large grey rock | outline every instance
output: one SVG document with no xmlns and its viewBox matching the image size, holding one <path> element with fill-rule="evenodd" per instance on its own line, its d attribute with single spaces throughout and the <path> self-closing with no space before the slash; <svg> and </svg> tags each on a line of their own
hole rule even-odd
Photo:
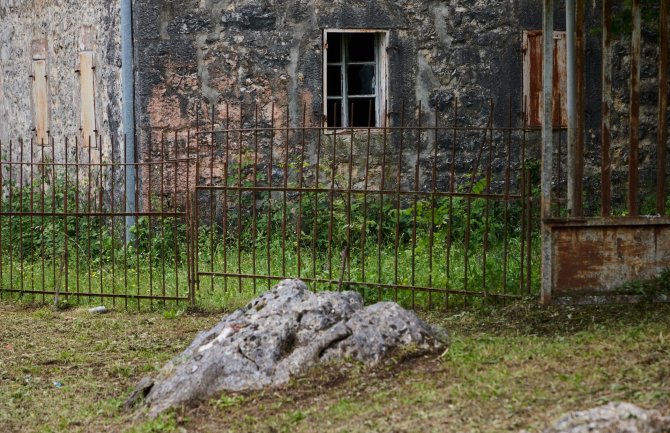
<svg viewBox="0 0 670 433">
<path fill-rule="evenodd" d="M 410 346 L 418 350 L 438 350 L 445 344 L 444 334 L 421 321 L 415 314 L 389 302 L 380 303 L 364 308 L 361 296 L 354 292 L 324 292 L 313 294 L 300 280 L 284 280 L 270 291 L 226 317 L 209 331 L 199 333 L 186 350 L 166 364 L 155 379 L 143 379 L 129 400 L 129 404 L 144 395 L 150 416 L 154 416 L 168 408 L 207 398 L 225 391 L 244 391 L 283 384 L 293 376 L 319 362 L 347 358 L 370 364 L 378 363 L 386 354 L 400 347 Z"/>
<path fill-rule="evenodd" d="M 642 409 L 629 403 L 610 403 L 610 404 L 583 411 L 574 412 L 564 416 L 552 426 L 544 431 L 544 433 L 670 433 L 670 417 L 665 417 L 656 411 Z"/>
</svg>

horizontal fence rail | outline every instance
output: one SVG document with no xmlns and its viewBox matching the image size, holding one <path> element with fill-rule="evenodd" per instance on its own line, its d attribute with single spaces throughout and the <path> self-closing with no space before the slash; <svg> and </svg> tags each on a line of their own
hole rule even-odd
<svg viewBox="0 0 670 433">
<path fill-rule="evenodd" d="M 271 108 L 269 118 L 259 117 L 259 107 L 234 119 L 227 113 L 243 113 L 238 107 L 220 107 L 215 111 L 226 115 L 216 119 L 214 108 L 208 119 L 198 119 L 196 185 L 193 199 L 195 266 L 198 299 L 247 299 L 281 279 L 293 276 L 305 280 L 315 289 L 359 290 L 367 301 L 394 300 L 413 308 L 447 307 L 451 303 L 467 303 L 470 298 L 510 298 L 538 291 L 539 223 L 533 198 L 538 172 L 537 156 L 529 151 L 529 130 L 513 126 L 511 118 L 505 127 L 493 126 L 493 104 L 486 125 L 475 127 L 459 124 L 458 103 L 452 113 L 422 112 L 421 106 L 392 127 L 334 129 L 307 124 L 306 115 L 296 121 L 290 120 L 288 110 Z M 450 116 L 448 125 L 439 122 Z"/>
</svg>

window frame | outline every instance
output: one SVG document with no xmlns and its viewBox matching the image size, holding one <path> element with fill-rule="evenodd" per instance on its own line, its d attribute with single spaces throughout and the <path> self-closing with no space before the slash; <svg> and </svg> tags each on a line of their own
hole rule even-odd
<svg viewBox="0 0 670 433">
<path fill-rule="evenodd" d="M 328 126 L 328 119 L 328 34 L 353 34 L 370 33 L 375 34 L 375 81 L 376 95 L 355 95 L 359 98 L 375 97 L 375 126 L 352 127 L 358 129 L 369 129 L 382 127 L 386 112 L 385 103 L 387 99 L 388 73 L 388 61 L 387 52 L 389 36 L 389 31 L 384 29 L 351 29 L 329 28 L 323 29 L 322 90 L 323 112 L 323 126 L 331 130 L 352 128 L 350 124 L 348 104 L 343 103 L 340 114 L 342 121 L 342 126 Z M 345 56 L 346 50 L 346 44 L 341 44 L 342 56 L 340 62 L 341 66 L 342 94 L 340 98 L 344 101 L 348 101 L 349 96 L 346 84 L 347 65 L 349 64 Z M 372 63 L 370 62 L 353 62 L 357 63 Z"/>
</svg>

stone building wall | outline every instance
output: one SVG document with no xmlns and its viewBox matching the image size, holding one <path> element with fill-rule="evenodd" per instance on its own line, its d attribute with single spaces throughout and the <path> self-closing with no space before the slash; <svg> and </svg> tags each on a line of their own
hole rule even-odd
<svg viewBox="0 0 670 433">
<path fill-rule="evenodd" d="M 137 88 L 141 127 L 145 132 L 150 129 L 181 130 L 192 126 L 197 102 L 219 107 L 225 103 L 244 106 L 249 111 L 257 101 L 263 108 L 273 101 L 280 106 L 288 105 L 291 118 L 298 119 L 305 103 L 314 122 L 322 110 L 322 30 L 330 28 L 349 29 L 380 29 L 389 31 L 389 86 L 387 94 L 391 122 L 397 122 L 401 103 L 413 109 L 420 101 L 428 112 L 438 103 L 441 112 L 447 112 L 456 97 L 464 104 L 463 119 L 474 125 L 485 124 L 490 97 L 497 103 L 497 121 L 506 123 L 509 97 L 516 116 L 520 116 L 522 84 L 522 30 L 541 28 L 541 5 L 532 0 L 457 0 L 453 1 L 379 0 L 340 1 L 296 0 L 286 2 L 247 0 L 180 0 L 168 3 L 157 0 L 139 0 L 136 4 L 136 32 L 139 64 Z M 556 25 L 561 26 L 560 9 Z"/>
<path fill-rule="evenodd" d="M 532 0 L 456 0 L 450 1 L 382 0 L 333 1 L 317 0 L 267 1 L 249 0 L 179 0 L 167 3 L 159 0 L 138 0 L 135 5 L 135 28 L 138 66 L 137 77 L 138 120 L 144 158 L 148 157 L 149 134 L 153 135 L 152 158 L 156 158 L 161 133 L 183 133 L 196 128 L 196 118 L 201 118 L 201 128 L 224 125 L 229 117 L 236 124 L 252 125 L 258 107 L 260 122 L 265 125 L 299 125 L 305 115 L 308 125 L 320 125 L 323 111 L 323 29 L 373 29 L 387 31 L 388 85 L 386 89 L 388 107 L 387 126 L 398 126 L 404 117 L 406 124 L 416 125 L 416 107 L 421 104 L 423 125 L 434 125 L 436 112 L 441 125 L 453 125 L 454 101 L 459 100 L 459 126 L 486 126 L 492 99 L 494 103 L 494 125 L 507 126 L 510 106 L 513 125 L 522 125 L 522 31 L 541 29 L 541 4 Z M 481 142 L 481 133 L 459 137 L 458 173 L 469 173 Z M 221 183 L 222 155 L 214 152 L 216 177 L 204 182 Z M 283 161 L 283 145 L 280 136 L 275 144 L 276 161 Z M 557 8 L 556 28 L 561 29 L 564 12 Z M 200 157 L 203 168 L 210 165 L 210 154 L 206 152 Z M 501 174 L 505 159 L 503 155 L 494 165 Z M 385 149 L 390 155 L 397 149 L 398 143 L 392 143 Z M 447 166 L 438 166 L 438 173 L 449 174 Z M 443 139 L 439 147 L 445 151 L 451 145 Z M 308 153 L 314 160 L 314 146 L 309 146 Z M 373 149 L 382 149 L 381 145 L 373 143 Z M 448 162 L 443 151 L 441 161 Z"/>
<path fill-rule="evenodd" d="M 57 141 L 56 150 L 59 155 L 63 150 L 62 140 L 67 137 L 72 143 L 77 136 L 81 146 L 80 81 L 77 71 L 80 51 L 93 51 L 94 78 L 95 125 L 104 147 L 109 151 L 110 137 L 122 136 L 122 129 L 120 112 L 121 96 L 120 67 L 119 1 L 95 0 L 0 0 L 0 117 L 0 139 L 4 143 L 21 139 L 29 143 L 34 125 L 33 92 L 31 78 L 34 57 L 46 59 L 48 128 L 50 135 Z M 72 153 L 74 146 L 70 145 Z"/>
</svg>

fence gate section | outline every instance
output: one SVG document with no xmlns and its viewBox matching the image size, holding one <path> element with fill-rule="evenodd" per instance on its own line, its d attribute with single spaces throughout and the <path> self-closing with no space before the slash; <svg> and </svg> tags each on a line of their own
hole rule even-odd
<svg viewBox="0 0 670 433">
<path fill-rule="evenodd" d="M 19 298 L 44 302 L 93 304 L 132 308 L 190 301 L 193 297 L 189 277 L 188 224 L 186 200 L 179 200 L 177 174 L 187 172 L 188 160 L 178 155 L 176 145 L 172 154 L 163 146 L 145 151 L 140 164 L 125 161 L 124 140 L 99 137 L 85 140 L 77 138 L 42 142 L 18 140 L 0 144 L 0 295 L 5 298 Z"/>
<path fill-rule="evenodd" d="M 267 116 L 241 114 L 238 119 L 206 119 L 196 132 L 197 158 L 193 204 L 194 275 L 198 298 L 218 303 L 243 302 L 282 278 L 300 278 L 316 289 L 357 290 L 369 301 L 394 300 L 413 308 L 440 307 L 486 297 L 505 298 L 526 295 L 539 289 L 539 236 L 533 196 L 539 166 L 528 147 L 529 132 L 522 127 L 494 127 L 492 103 L 487 125 L 473 127 L 459 124 L 457 101 L 448 125 L 440 124 L 437 113 L 422 113 L 420 107 L 393 127 L 331 129 L 290 120 L 288 112 L 272 108 Z M 223 113 L 244 111 L 225 106 L 215 110 Z"/>
</svg>

